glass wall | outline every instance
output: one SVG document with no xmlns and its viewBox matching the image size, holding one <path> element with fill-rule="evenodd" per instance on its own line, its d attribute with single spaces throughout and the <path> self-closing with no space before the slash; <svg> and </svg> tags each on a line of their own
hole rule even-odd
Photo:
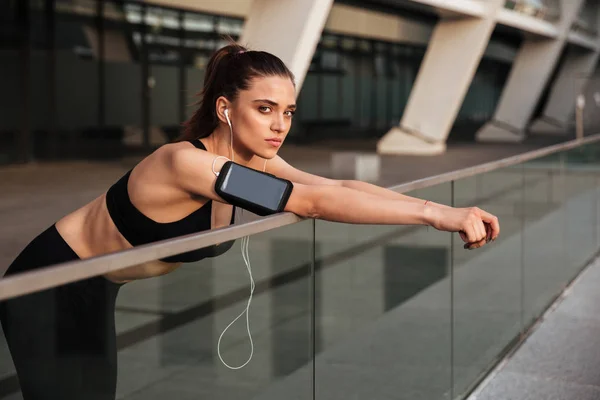
<svg viewBox="0 0 600 400">
<path fill-rule="evenodd" d="M 577 18 L 572 26 L 572 30 L 583 33 L 589 35 L 596 36 L 598 33 L 598 18 L 600 11 L 600 5 L 598 2 L 590 1 L 585 1 L 578 14 Z"/>
<path fill-rule="evenodd" d="M 379 138 L 400 122 L 426 50 L 422 47 L 328 34 L 324 34 L 313 59 L 298 100 L 299 110 L 290 140 L 313 142 L 324 139 Z M 477 129 L 492 118 L 511 67 L 510 62 L 485 59 L 479 65 L 451 132 L 451 140 L 473 140 Z"/>
<path fill-rule="evenodd" d="M 557 21 L 560 17 L 561 11 L 560 0 L 505 0 L 505 8 L 513 10 L 533 17 L 550 21 Z"/>
<path fill-rule="evenodd" d="M 45 159 L 86 158 L 112 158 L 127 154 L 144 154 L 179 135 L 181 123 L 191 115 L 203 85 L 204 71 L 210 55 L 225 43 L 224 36 L 239 38 L 244 20 L 151 5 L 138 1 L 106 0 L 28 0 L 23 2 L 11 1 L 3 3 L 2 27 L 0 31 L 1 83 L 9 95 L 0 100 L 0 163 Z M 325 139 L 376 139 L 399 123 L 426 50 L 425 46 L 386 42 L 325 32 L 320 40 L 298 99 L 298 111 L 289 141 L 312 142 Z M 466 130 L 471 140 L 477 127 L 492 116 L 509 67 L 505 62 L 483 59 L 458 116 L 451 138 Z"/>
<path fill-rule="evenodd" d="M 4 96 L 0 96 L 0 119 L 2 123 L 0 130 L 0 163 L 14 162 L 24 158 L 23 140 L 29 132 L 28 121 L 23 115 L 28 111 L 21 107 L 27 99 L 29 83 L 26 70 L 29 65 L 29 57 L 30 41 L 29 37 L 30 29 L 29 13 L 27 11 L 27 4 L 23 2 L 10 1 L 0 3 L 0 30 L 1 34 L 0 47 L 0 85 L 4 90 Z"/>
<path fill-rule="evenodd" d="M 225 43 L 223 38 L 228 35 L 235 39 L 241 34 L 242 20 L 219 16 L 195 13 L 163 7 L 148 6 L 142 2 L 114 0 L 29 0 L 21 2 L 11 1 L 2 4 L 2 28 L 0 32 L 1 81 L 6 94 L 0 108 L 0 163 L 46 159 L 119 157 L 129 150 L 147 152 L 179 135 L 180 123 L 190 114 L 195 97 L 202 87 L 203 72 L 209 55 Z"/>
<path fill-rule="evenodd" d="M 470 141 L 474 140 L 475 134 L 481 126 L 493 118 L 494 114 L 505 84 L 510 72 L 511 64 L 506 62 L 487 60 L 489 59 L 482 59 L 467 92 L 456 119 L 448 140 L 466 141 Z"/>
</svg>

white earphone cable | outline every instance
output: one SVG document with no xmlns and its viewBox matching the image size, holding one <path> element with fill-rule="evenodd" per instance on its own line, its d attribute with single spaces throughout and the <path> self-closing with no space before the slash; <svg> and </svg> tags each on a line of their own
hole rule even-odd
<svg viewBox="0 0 600 400">
<path fill-rule="evenodd" d="M 223 158 L 229 160 L 227 157 L 223 156 L 218 156 L 214 158 L 212 165 L 212 171 L 217 177 L 219 176 L 219 172 L 215 171 L 215 164 L 218 159 Z"/>
<path fill-rule="evenodd" d="M 234 370 L 240 369 L 247 365 L 252 359 L 254 351 L 254 346 L 250 329 L 249 318 L 249 311 L 255 287 L 255 283 L 252 274 L 248 252 L 249 237 L 247 236 L 242 239 L 241 247 L 243 258 L 247 268 L 250 278 L 251 285 L 250 288 L 250 295 L 245 309 L 224 329 L 219 338 L 217 348 L 219 357 L 222 363 L 228 368 Z M 247 330 L 249 337 L 251 349 L 250 355 L 247 361 L 238 367 L 233 367 L 226 363 L 222 357 L 220 350 L 220 346 L 222 338 L 226 331 L 240 318 L 246 313 L 246 320 Z"/>
<path fill-rule="evenodd" d="M 241 243 L 241 251 L 250 279 L 250 295 L 246 307 L 223 331 L 219 337 L 217 348 L 219 358 L 226 367 L 233 370 L 237 370 L 242 368 L 250 362 L 253 356 L 254 350 L 254 346 L 250 329 L 249 318 L 249 311 L 255 287 L 255 283 L 253 278 L 248 251 L 249 251 L 249 236 L 247 236 L 242 238 Z M 246 313 L 246 320 L 247 330 L 250 342 L 251 349 L 249 357 L 247 361 L 241 365 L 236 367 L 230 365 L 225 362 L 221 354 L 220 349 L 221 341 L 226 331 L 240 318 Z M 234 161 L 233 146 L 233 136 L 232 125 L 226 110 L 225 114 L 230 130 L 230 147 L 231 161 Z M 215 160 L 221 157 L 227 158 L 223 156 L 218 156 L 213 161 L 213 171 L 218 177 L 218 173 L 214 169 Z"/>
</svg>

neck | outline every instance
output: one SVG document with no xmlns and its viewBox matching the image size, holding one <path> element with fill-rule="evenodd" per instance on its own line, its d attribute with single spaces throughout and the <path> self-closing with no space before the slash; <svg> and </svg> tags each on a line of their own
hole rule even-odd
<svg viewBox="0 0 600 400">
<path fill-rule="evenodd" d="M 210 136 L 208 139 L 209 146 L 208 150 L 220 156 L 224 156 L 237 163 L 242 165 L 247 166 L 254 161 L 258 158 L 251 152 L 245 151 L 235 139 L 235 133 L 233 140 L 233 147 L 231 147 L 230 138 L 231 137 L 229 128 L 218 127 Z"/>
</svg>

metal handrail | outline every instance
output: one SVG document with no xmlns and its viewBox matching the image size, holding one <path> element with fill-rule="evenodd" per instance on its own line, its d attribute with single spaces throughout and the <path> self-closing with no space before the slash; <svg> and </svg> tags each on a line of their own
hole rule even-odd
<svg viewBox="0 0 600 400">
<path fill-rule="evenodd" d="M 221 243 L 264 232 L 306 220 L 291 213 L 286 212 L 251 222 L 152 243 L 117 252 L 81 260 L 72 261 L 10 276 L 0 280 L 0 300 L 18 296 L 123 269 L 148 262 Z M 582 139 L 578 139 L 491 162 L 446 173 L 390 187 L 389 189 L 399 193 L 407 192 L 477 175 L 512 166 L 559 152 L 600 141 L 600 133 Z"/>
</svg>

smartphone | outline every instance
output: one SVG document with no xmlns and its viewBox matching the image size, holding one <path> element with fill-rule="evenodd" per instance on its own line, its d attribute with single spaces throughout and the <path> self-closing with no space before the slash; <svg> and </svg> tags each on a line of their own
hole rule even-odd
<svg viewBox="0 0 600 400">
<path fill-rule="evenodd" d="M 218 195 L 230 204 L 243 208 L 260 216 L 264 216 L 282 212 L 288 200 L 293 188 L 293 184 L 288 180 L 282 179 L 270 174 L 255 170 L 235 163 L 231 161 L 227 161 L 222 167 L 215 183 L 215 190 Z"/>
</svg>

